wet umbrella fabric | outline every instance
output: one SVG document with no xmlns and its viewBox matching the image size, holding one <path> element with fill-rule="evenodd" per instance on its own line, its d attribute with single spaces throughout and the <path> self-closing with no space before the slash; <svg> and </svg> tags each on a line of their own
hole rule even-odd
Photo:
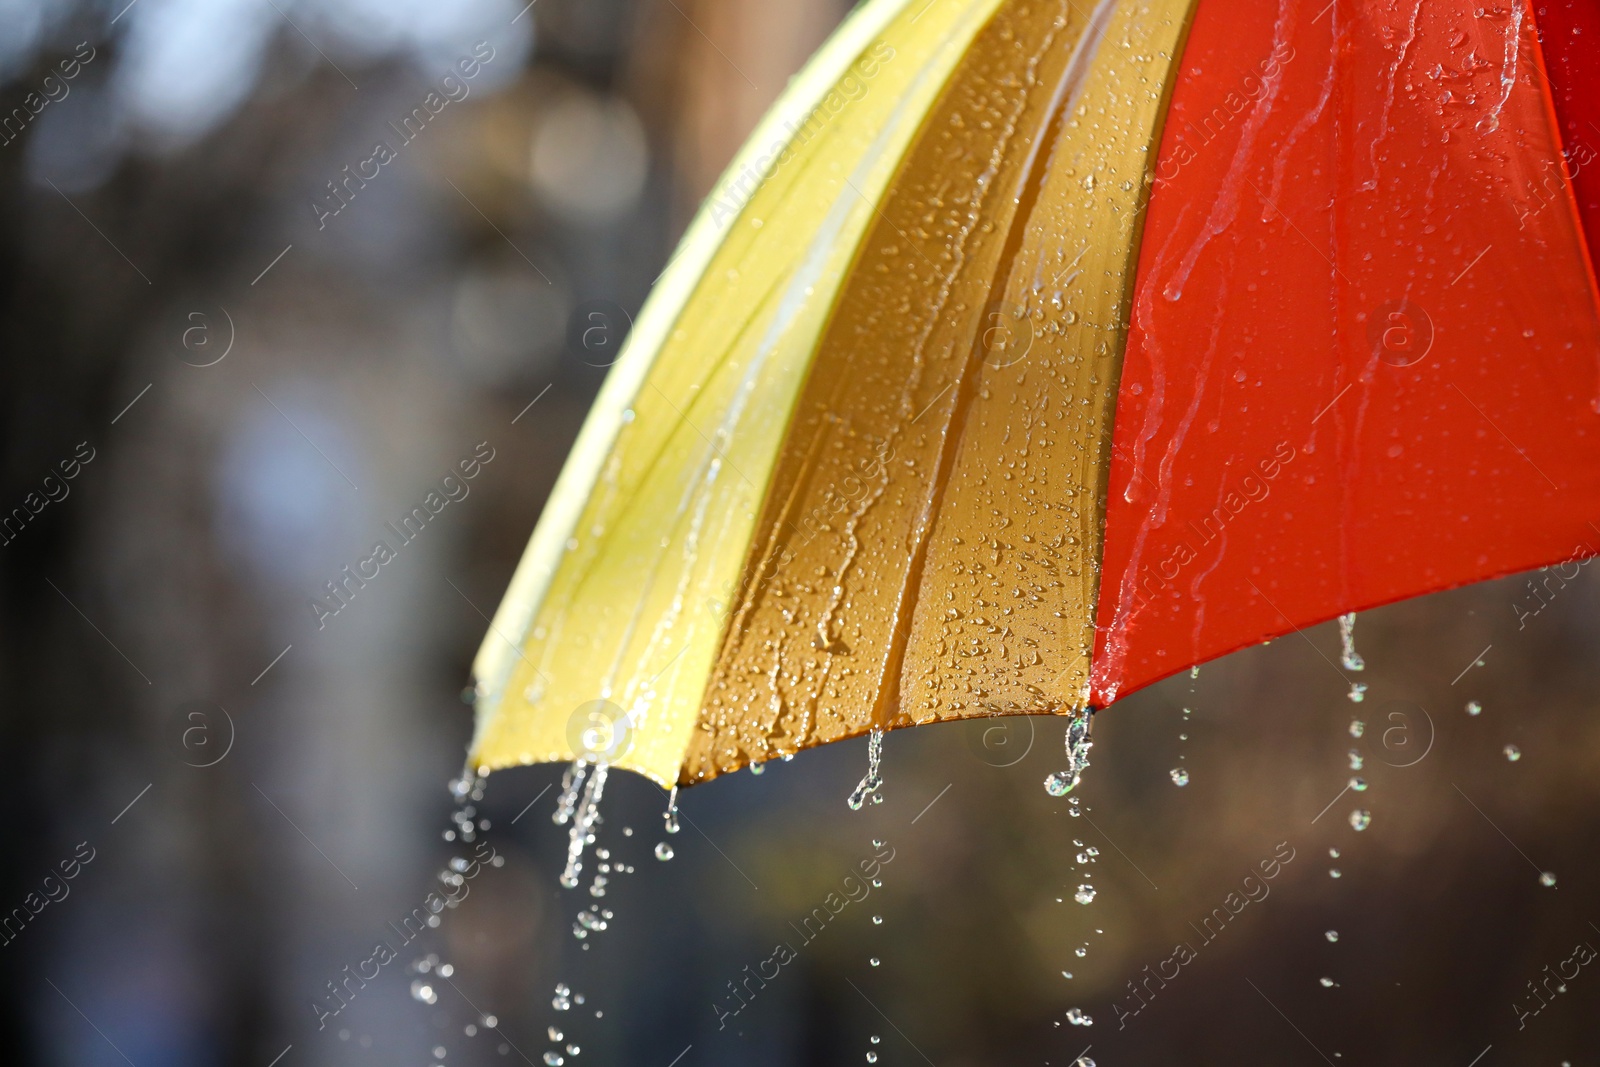
<svg viewBox="0 0 1600 1067">
<path fill-rule="evenodd" d="M 1354 2 L 875 0 L 859 7 L 780 100 L 707 201 L 649 300 L 582 433 L 475 663 L 478 727 L 470 757 L 481 768 L 584 757 L 685 784 L 876 727 L 1099 706 L 1203 660 L 1354 610 L 1600 550 L 1592 509 L 1600 492 L 1600 314 L 1584 230 L 1597 222 L 1590 143 L 1597 61 L 1551 36 L 1594 20 L 1580 3 L 1489 10 L 1466 2 Z"/>
</svg>

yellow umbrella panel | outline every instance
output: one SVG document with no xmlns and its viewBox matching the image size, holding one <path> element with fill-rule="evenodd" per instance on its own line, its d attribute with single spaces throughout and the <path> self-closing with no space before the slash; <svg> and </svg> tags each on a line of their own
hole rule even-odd
<svg viewBox="0 0 1600 1067">
<path fill-rule="evenodd" d="M 475 663 L 478 725 L 469 760 L 482 771 L 526 762 L 583 760 L 636 770 L 663 785 L 699 781 L 759 760 L 878 728 L 1009 711 L 1067 712 L 1085 707 L 1108 442 L 1151 156 L 1190 0 L 1114 3 L 870 0 L 842 26 L 765 119 L 702 210 L 645 308 L 577 443 Z"/>
</svg>

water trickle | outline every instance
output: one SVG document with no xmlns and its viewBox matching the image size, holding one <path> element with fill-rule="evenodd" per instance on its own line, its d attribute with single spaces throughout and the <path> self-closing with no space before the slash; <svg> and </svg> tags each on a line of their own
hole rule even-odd
<svg viewBox="0 0 1600 1067">
<path fill-rule="evenodd" d="M 675 854 L 673 849 L 668 842 L 662 841 L 655 846 L 654 853 L 657 859 L 664 862 L 673 859 Z"/>
<path fill-rule="evenodd" d="M 1044 784 L 1046 792 L 1057 797 L 1067 795 L 1080 783 L 1083 770 L 1089 766 L 1088 753 L 1093 746 L 1090 736 L 1091 714 L 1087 708 L 1074 713 L 1068 723 L 1065 744 L 1068 766 L 1064 771 L 1054 772 L 1047 777 Z"/>
<path fill-rule="evenodd" d="M 1189 781 L 1189 774 L 1185 768 L 1180 767 L 1172 769 L 1169 774 L 1174 786 L 1183 787 L 1187 785 Z"/>
<path fill-rule="evenodd" d="M 1514 744 L 1508 744 L 1504 746 L 1503 752 L 1507 760 L 1514 762 L 1520 760 L 1522 754 L 1518 746 Z"/>
<path fill-rule="evenodd" d="M 665 829 L 668 834 L 675 834 L 680 831 L 679 814 L 677 802 L 678 792 L 678 786 L 674 785 L 669 793 L 668 806 L 663 816 Z"/>
<path fill-rule="evenodd" d="M 847 803 L 851 810 L 860 810 L 869 796 L 875 804 L 882 803 L 883 798 L 880 792 L 883 782 L 880 771 L 883 738 L 884 732 L 881 727 L 873 726 L 870 730 L 868 742 L 868 756 L 869 766 L 866 773 L 847 799 Z"/>
<path fill-rule="evenodd" d="M 1344 669 L 1351 671 L 1359 671 L 1364 670 L 1365 664 L 1361 656 L 1355 650 L 1353 638 L 1353 633 L 1356 615 L 1352 612 L 1339 616 L 1339 622 L 1341 641 L 1341 662 Z"/>
<path fill-rule="evenodd" d="M 1477 700 L 1472 700 L 1467 703 L 1465 707 L 1466 713 L 1470 716 L 1478 716 L 1482 711 L 1482 705 Z"/>
<path fill-rule="evenodd" d="M 553 819 L 558 825 L 570 821 L 567 863 L 559 882 L 567 889 L 578 886 L 584 850 L 596 840 L 596 828 L 603 821 L 598 811 L 609 769 L 607 764 L 599 761 L 591 766 L 581 759 L 574 762 L 563 779 L 563 790 Z M 576 800 L 580 784 L 582 788 L 581 801 Z"/>
<path fill-rule="evenodd" d="M 1363 831 L 1370 825 L 1371 819 L 1370 812 L 1364 809 L 1355 809 L 1350 813 L 1349 822 L 1353 829 L 1357 831 Z"/>
</svg>

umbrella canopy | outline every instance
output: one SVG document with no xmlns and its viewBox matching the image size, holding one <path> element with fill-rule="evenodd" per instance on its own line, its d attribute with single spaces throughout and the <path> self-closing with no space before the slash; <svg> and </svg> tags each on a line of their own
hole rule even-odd
<svg viewBox="0 0 1600 1067">
<path fill-rule="evenodd" d="M 1600 550 L 1600 312 L 1584 229 L 1600 222 L 1596 63 L 1579 43 L 1595 12 L 1564 0 L 1548 5 L 1358 0 L 872 0 L 858 8 L 787 91 L 713 191 L 657 285 L 590 415 L 475 662 L 478 726 L 469 759 L 479 768 L 574 758 L 634 769 L 663 784 L 688 783 L 871 729 L 1007 713 L 1070 713 L 1101 706 L 1189 665 L 1355 610 Z"/>
</svg>

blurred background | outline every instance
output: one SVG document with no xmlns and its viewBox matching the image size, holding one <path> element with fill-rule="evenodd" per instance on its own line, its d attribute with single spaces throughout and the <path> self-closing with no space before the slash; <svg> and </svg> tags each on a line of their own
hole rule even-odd
<svg viewBox="0 0 1600 1067">
<path fill-rule="evenodd" d="M 661 790 L 623 773 L 608 788 L 598 843 L 612 869 L 604 897 L 558 885 L 566 831 L 551 824 L 560 767 L 496 773 L 470 819 L 497 856 L 452 887 L 438 876 L 464 849 L 446 782 L 460 770 L 472 713 L 460 698 L 470 660 L 606 367 L 689 217 L 749 128 L 848 8 L 839 0 L 0 0 L 0 598 L 1 982 L 6 1062 L 49 1065 L 566 1064 L 1016 1064 L 1600 1063 L 1599 925 L 1600 588 L 1587 565 L 1515 577 L 1365 614 L 1354 633 L 1366 670 L 1345 671 L 1332 625 L 1239 654 L 1136 695 L 1096 719 L 1093 764 L 1074 804 L 1040 787 L 1062 764 L 1062 721 L 1020 718 L 899 732 L 886 740 L 886 803 L 853 814 L 843 800 L 866 766 L 864 743 L 839 744 L 685 793 L 681 833 L 665 833 Z M 311 606 L 464 459 L 480 470 L 416 538 L 333 614 Z M 456 898 L 419 937 L 404 921 L 444 889 Z M 405 946 L 373 964 L 376 943 Z"/>
</svg>

